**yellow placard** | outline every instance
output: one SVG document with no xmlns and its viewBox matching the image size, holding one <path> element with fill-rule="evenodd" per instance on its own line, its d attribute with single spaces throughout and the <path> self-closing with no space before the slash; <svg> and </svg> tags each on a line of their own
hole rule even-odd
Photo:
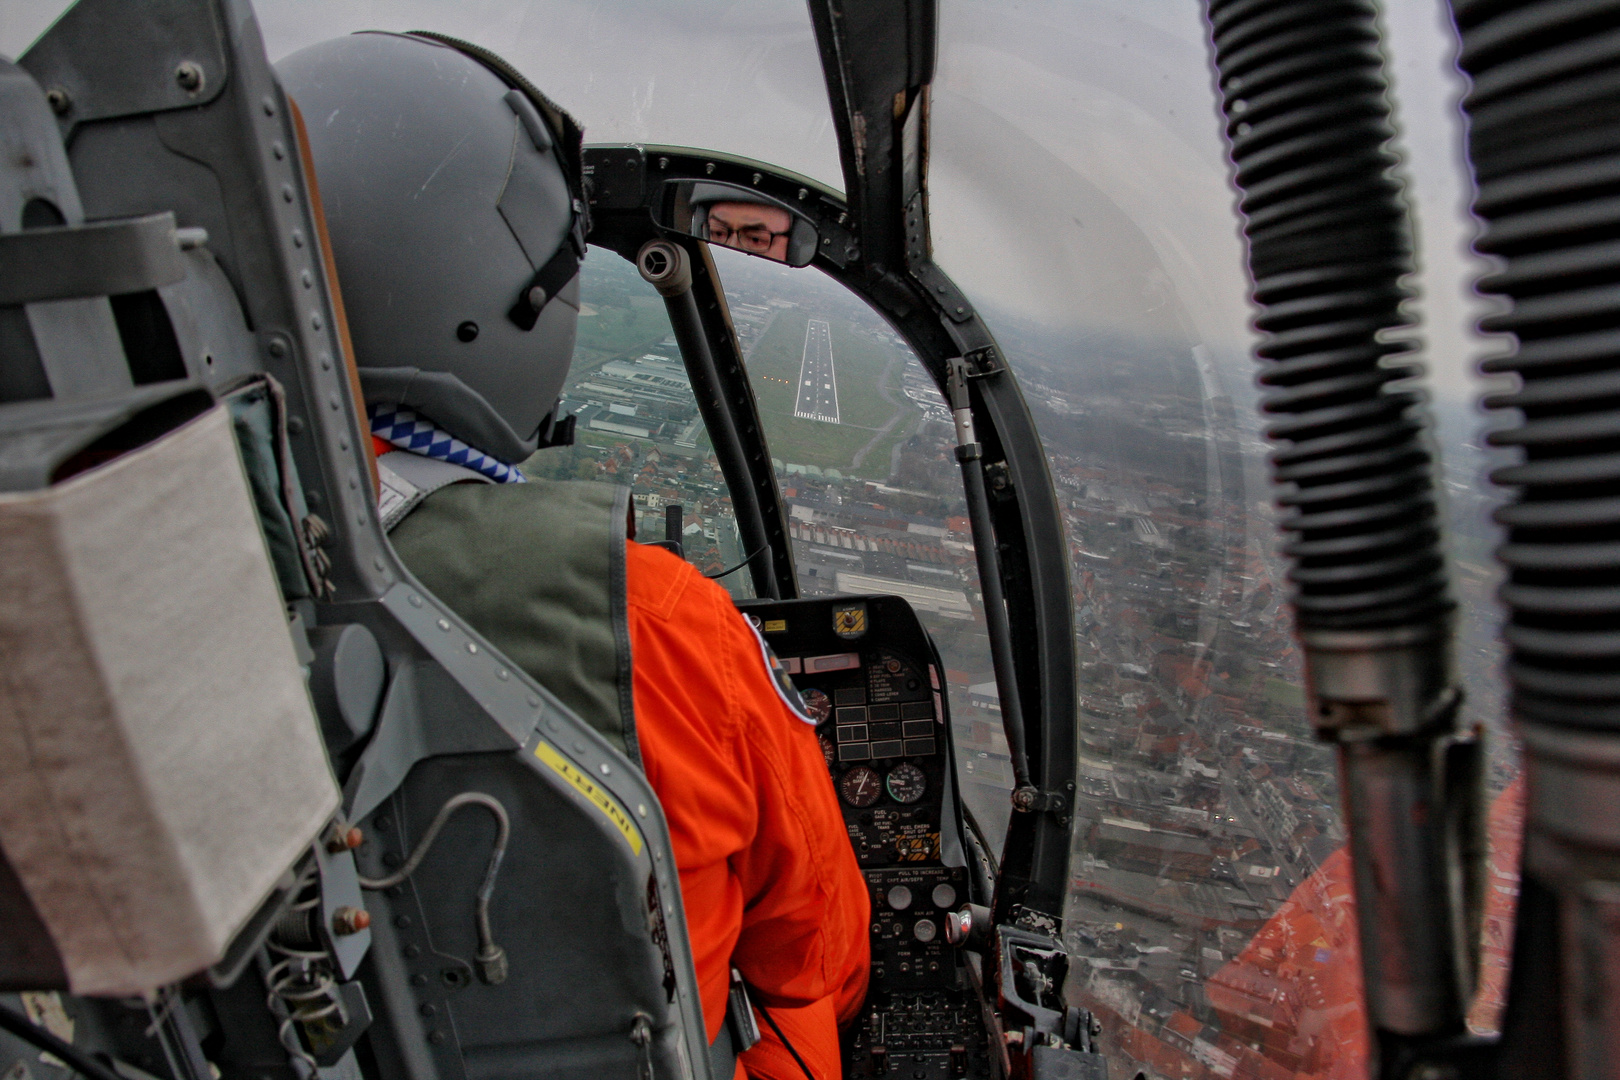
<svg viewBox="0 0 1620 1080">
<path fill-rule="evenodd" d="M 763 629 L 765 633 L 779 633 L 787 631 L 787 622 L 783 619 L 775 620 L 764 620 Z"/>
<path fill-rule="evenodd" d="M 614 800 L 575 765 L 544 740 L 539 740 L 535 748 L 535 756 L 564 778 L 600 810 L 624 836 L 635 854 L 639 856 L 642 849 L 642 840 L 630 817 Z"/>
</svg>

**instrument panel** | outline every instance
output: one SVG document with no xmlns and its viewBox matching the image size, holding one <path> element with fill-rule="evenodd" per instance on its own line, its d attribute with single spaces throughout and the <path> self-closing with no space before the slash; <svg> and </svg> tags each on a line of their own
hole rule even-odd
<svg viewBox="0 0 1620 1080">
<path fill-rule="evenodd" d="M 785 601 L 743 601 L 738 604 L 785 667 L 813 719 L 853 849 L 867 884 L 871 901 L 871 982 L 861 1021 L 847 1037 L 847 1076 L 907 1075 L 921 1079 L 990 1075 L 982 1023 L 957 950 L 945 941 L 945 916 L 969 901 L 966 866 L 946 864 L 946 851 L 961 851 L 959 812 L 955 799 L 950 724 L 942 667 L 929 637 L 909 605 L 898 596 L 864 595 Z"/>
</svg>

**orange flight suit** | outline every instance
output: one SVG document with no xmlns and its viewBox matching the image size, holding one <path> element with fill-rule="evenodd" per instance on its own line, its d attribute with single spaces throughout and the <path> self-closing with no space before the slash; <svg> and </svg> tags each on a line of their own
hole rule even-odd
<svg viewBox="0 0 1620 1080">
<path fill-rule="evenodd" d="M 730 967 L 735 966 L 819 1080 L 838 1080 L 841 1071 L 837 1025 L 852 1020 L 863 1002 L 869 970 L 869 901 L 814 729 L 788 706 L 767 669 L 760 640 L 719 586 L 664 549 L 627 542 L 626 572 L 636 732 L 645 771 L 664 808 L 676 858 L 708 1037 L 717 1037 L 726 1012 Z M 762 1020 L 763 1042 L 740 1057 L 738 1075 L 775 1080 L 804 1080 L 804 1073 Z"/>
</svg>

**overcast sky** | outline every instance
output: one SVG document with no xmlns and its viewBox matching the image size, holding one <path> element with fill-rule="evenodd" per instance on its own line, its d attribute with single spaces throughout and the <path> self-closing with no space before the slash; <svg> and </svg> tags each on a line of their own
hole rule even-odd
<svg viewBox="0 0 1620 1080">
<path fill-rule="evenodd" d="M 935 88 L 932 190 L 937 257 L 971 295 L 988 306 L 1035 318 L 1057 330 L 1081 326 L 1145 334 L 1173 319 L 1187 335 L 1230 357 L 1248 349 L 1246 286 L 1199 5 L 1192 0 L 942 0 L 940 64 Z M 658 141 L 701 146 L 759 157 L 841 187 L 835 140 L 803 0 L 263 0 L 255 5 L 273 60 L 312 42 L 360 29 L 434 29 L 481 43 L 503 54 L 582 121 L 590 141 Z M 1435 390 L 1452 399 L 1478 392 L 1471 372 L 1481 346 L 1469 330 L 1480 309 L 1474 298 L 1456 100 L 1460 92 L 1441 0 L 1406 0 L 1386 6 L 1388 39 L 1423 266 L 1420 309 Z M 0 0 L 0 52 L 15 56 L 64 6 L 51 0 Z"/>
</svg>

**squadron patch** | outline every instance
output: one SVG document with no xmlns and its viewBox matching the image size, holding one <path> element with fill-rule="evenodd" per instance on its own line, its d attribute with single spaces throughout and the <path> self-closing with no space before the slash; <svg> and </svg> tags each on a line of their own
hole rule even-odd
<svg viewBox="0 0 1620 1080">
<path fill-rule="evenodd" d="M 811 714 L 791 679 L 786 664 L 773 652 L 751 620 L 750 624 L 760 648 L 762 659 L 773 684 L 781 700 L 800 719 L 813 726 L 817 722 Z"/>
<path fill-rule="evenodd" d="M 852 640 L 862 637 L 867 632 L 867 610 L 864 602 L 833 609 L 833 628 L 836 635 L 841 639 Z"/>
</svg>

